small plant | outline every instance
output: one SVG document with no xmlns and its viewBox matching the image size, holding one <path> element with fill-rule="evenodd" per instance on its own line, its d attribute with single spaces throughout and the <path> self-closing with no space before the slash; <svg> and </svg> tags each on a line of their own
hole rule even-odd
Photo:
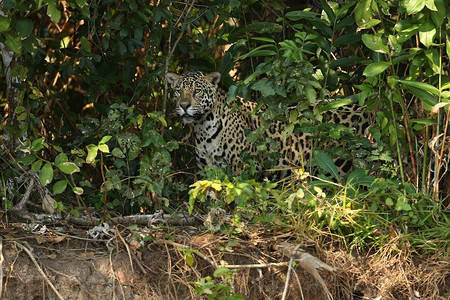
<svg viewBox="0 0 450 300">
<path fill-rule="evenodd" d="M 230 286 L 232 282 L 232 277 L 233 271 L 225 267 L 220 267 L 215 270 L 214 274 L 214 278 L 207 276 L 203 278 L 196 282 L 190 282 L 196 286 L 195 293 L 207 296 L 211 300 L 219 299 L 220 300 L 240 300 L 245 298 L 241 295 L 233 292 Z M 225 281 L 225 283 L 218 283 L 221 281 Z"/>
</svg>

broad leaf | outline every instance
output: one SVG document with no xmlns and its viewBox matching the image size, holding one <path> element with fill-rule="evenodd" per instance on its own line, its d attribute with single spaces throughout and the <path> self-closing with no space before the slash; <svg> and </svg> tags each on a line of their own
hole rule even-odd
<svg viewBox="0 0 450 300">
<path fill-rule="evenodd" d="M 59 164 L 58 164 L 55 166 L 63 172 L 63 173 L 68 174 L 72 174 L 81 170 L 79 168 L 75 163 L 71 162 L 64 162 Z"/>
<path fill-rule="evenodd" d="M 390 63 L 388 62 L 376 62 L 369 64 L 365 69 L 363 73 L 364 76 L 369 77 L 375 76 L 378 75 L 386 70 L 390 65 Z"/>
<path fill-rule="evenodd" d="M 65 190 L 67 186 L 67 180 L 59 180 L 61 181 L 57 181 L 53 186 L 53 193 L 56 194 L 60 194 L 65 191 Z"/>
<path fill-rule="evenodd" d="M 17 20 L 16 24 L 15 24 L 19 37 L 23 39 L 29 37 L 31 34 L 33 30 L 33 23 L 30 19 L 24 18 L 20 18 L 22 19 Z"/>
<path fill-rule="evenodd" d="M 11 21 L 10 18 L 8 18 L 4 16 L 0 15 L 0 32 L 4 32 L 8 30 L 10 26 Z"/>
<path fill-rule="evenodd" d="M 368 34 L 364 34 L 363 36 L 362 34 L 362 40 L 366 47 L 376 52 L 382 53 L 386 54 L 389 53 L 389 48 L 386 43 L 380 36 Z"/>
<path fill-rule="evenodd" d="M 94 162 L 98 152 L 98 146 L 91 144 L 87 146 L 88 152 L 86 159 L 86 163 L 91 164 Z"/>
<path fill-rule="evenodd" d="M 40 172 L 39 177 L 40 183 L 44 186 L 45 186 L 50 183 L 53 179 L 54 172 L 53 171 L 52 166 L 50 162 L 47 162 L 42 168 Z"/>
<path fill-rule="evenodd" d="M 326 153 L 320 150 L 314 150 L 314 160 L 318 167 L 324 171 L 324 172 L 328 173 L 334 177 L 335 179 L 339 180 L 339 173 L 335 164 L 334 163 L 333 159 Z"/>
</svg>

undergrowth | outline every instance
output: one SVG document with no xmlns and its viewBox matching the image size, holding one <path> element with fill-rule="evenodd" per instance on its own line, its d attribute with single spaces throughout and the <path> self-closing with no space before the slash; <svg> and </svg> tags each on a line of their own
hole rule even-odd
<svg viewBox="0 0 450 300">
<path fill-rule="evenodd" d="M 339 243 L 346 248 L 359 251 L 378 250 L 421 254 L 434 254 L 439 253 L 447 257 L 450 255 L 450 246 L 448 242 L 450 235 L 450 219 L 447 213 L 428 195 L 410 190 L 407 194 L 399 180 L 379 178 L 366 176 L 362 182 L 352 180 L 344 184 L 340 184 L 322 179 L 297 170 L 294 175 L 277 182 L 266 179 L 261 182 L 240 177 L 231 178 L 219 170 L 208 170 L 209 180 L 199 180 L 190 187 L 190 209 L 205 207 L 210 211 L 218 207 L 234 207 L 234 216 L 227 222 L 215 220 L 219 225 L 211 230 L 239 234 L 242 223 L 249 224 L 256 223 L 266 226 L 272 230 L 291 231 L 300 237 L 305 236 L 316 239 L 326 239 Z"/>
</svg>

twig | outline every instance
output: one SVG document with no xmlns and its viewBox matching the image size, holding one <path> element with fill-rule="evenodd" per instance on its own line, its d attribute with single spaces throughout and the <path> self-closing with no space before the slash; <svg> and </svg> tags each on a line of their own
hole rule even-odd
<svg viewBox="0 0 450 300">
<path fill-rule="evenodd" d="M 228 268 L 229 269 L 235 269 L 254 268 L 264 268 L 273 267 L 288 266 L 289 263 L 287 262 L 280 262 L 276 263 L 272 263 L 256 264 L 249 264 L 231 265 L 225 265 L 224 267 Z"/>
<path fill-rule="evenodd" d="M 154 241 L 155 244 L 169 245 L 173 246 L 177 248 L 181 248 L 194 250 L 194 249 L 186 245 L 180 244 L 169 240 L 165 240 L 159 239 Z M 199 251 L 194 251 L 193 253 L 197 254 L 199 256 L 209 263 L 211 266 L 218 267 L 215 263 L 215 262 L 205 255 L 203 254 Z"/>
<path fill-rule="evenodd" d="M 65 300 L 55 287 L 43 271 L 39 265 L 31 251 L 21 244 L 17 242 L 14 242 L 17 246 L 26 252 L 38 270 L 39 272 L 43 277 L 46 282 L 51 288 L 60 300 Z"/>
<path fill-rule="evenodd" d="M 292 265 L 294 260 L 295 254 L 299 248 L 301 244 L 297 244 L 293 250 L 292 250 L 290 259 L 286 278 L 285 285 L 282 296 L 282 300 L 285 300 L 287 295 L 288 288 L 290 279 L 290 275 L 292 270 Z"/>
<path fill-rule="evenodd" d="M 103 193 L 104 199 L 103 216 L 104 220 L 106 220 L 107 204 L 107 191 L 106 180 L 104 172 L 103 151 L 100 151 L 101 162 L 100 167 L 103 184 Z"/>
<path fill-rule="evenodd" d="M 297 274 L 297 271 L 296 273 L 294 269 L 293 272 L 294 274 L 299 287 L 300 292 L 302 299 L 303 300 L 305 300 L 303 292 L 302 286 L 300 282 L 299 278 Z"/>
<path fill-rule="evenodd" d="M 10 209 L 9 208 L 9 212 L 14 213 L 19 212 L 17 211 L 22 211 L 25 205 L 28 200 L 33 189 L 35 185 L 35 180 L 33 176 L 31 174 L 30 179 L 30 181 L 26 191 L 23 196 L 19 203 L 14 206 Z"/>
<path fill-rule="evenodd" d="M 172 30 L 173 30 L 177 27 L 180 22 L 183 15 L 186 19 L 190 12 L 196 0 L 192 0 L 189 7 L 188 6 L 188 2 L 185 3 L 185 6 L 183 10 L 178 19 L 169 33 L 168 44 L 168 54 L 166 58 L 165 67 L 165 74 L 169 73 L 168 72 L 170 60 L 178 44 L 183 36 L 183 35 L 182 31 L 176 40 L 173 45 L 171 45 L 172 35 Z M 167 117 L 166 116 L 166 112 L 168 97 L 168 83 L 166 78 L 164 81 L 164 90 L 163 109 L 162 107 L 163 113 L 163 118 Z"/>
<path fill-rule="evenodd" d="M 119 231 L 120 230 L 115 230 L 115 235 L 119 237 L 125 247 L 127 251 L 130 263 L 132 273 L 134 274 L 134 270 L 133 263 L 131 255 L 131 252 L 129 248 L 128 243 L 126 243 Z"/>
</svg>

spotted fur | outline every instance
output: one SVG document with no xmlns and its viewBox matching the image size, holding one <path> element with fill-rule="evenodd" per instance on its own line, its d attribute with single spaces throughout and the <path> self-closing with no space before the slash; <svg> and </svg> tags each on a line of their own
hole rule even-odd
<svg viewBox="0 0 450 300">
<path fill-rule="evenodd" d="M 241 164 L 241 152 L 246 151 L 252 155 L 257 155 L 256 147 L 247 141 L 245 132 L 254 130 L 262 126 L 262 120 L 257 116 L 251 113 L 257 105 L 253 102 L 241 102 L 242 111 L 235 110 L 230 105 L 226 105 L 227 93 L 218 87 L 221 78 L 219 73 L 215 72 L 205 75 L 200 72 L 188 72 L 182 75 L 167 73 L 166 78 L 173 88 L 174 99 L 176 103 L 176 112 L 185 123 L 193 125 L 196 141 L 197 163 L 200 169 L 206 166 L 217 167 L 231 166 L 233 172 L 239 173 Z M 285 168 L 293 166 L 303 166 L 311 157 L 313 146 L 313 142 L 311 138 L 311 133 L 297 133 L 286 138 L 281 133 L 284 128 L 284 124 L 277 122 L 273 122 L 271 127 L 264 133 L 281 145 L 281 158 L 275 168 Z M 364 118 L 361 108 L 355 105 L 348 105 L 338 111 L 332 111 L 327 114 L 327 120 L 332 123 L 344 124 L 355 127 L 360 134 L 366 130 L 368 125 Z M 337 167 L 341 170 L 348 169 L 348 161 L 343 161 Z"/>
</svg>

